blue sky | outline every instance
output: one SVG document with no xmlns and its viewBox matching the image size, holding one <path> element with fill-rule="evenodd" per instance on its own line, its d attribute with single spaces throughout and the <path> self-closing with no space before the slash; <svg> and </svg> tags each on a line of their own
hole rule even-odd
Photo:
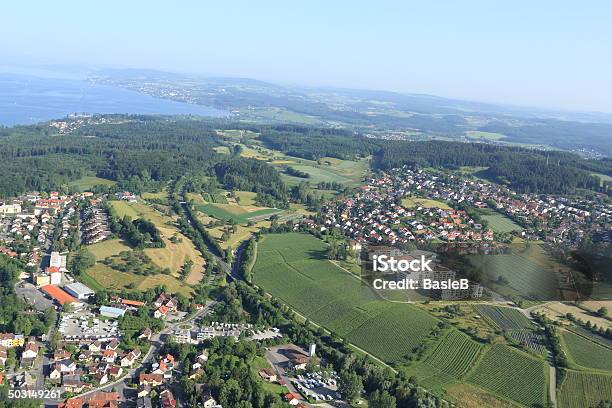
<svg viewBox="0 0 612 408">
<path fill-rule="evenodd" d="M 118 1 L 90 2 L 61 0 L 32 2 L 6 0 L 0 6 L 0 59 L 4 64 L 25 61 L 83 64 L 97 66 L 149 68 L 216 75 L 239 76 L 286 83 L 392 90 L 522 105 L 612 112 L 612 1 L 441 1 L 243 1 Z"/>
</svg>

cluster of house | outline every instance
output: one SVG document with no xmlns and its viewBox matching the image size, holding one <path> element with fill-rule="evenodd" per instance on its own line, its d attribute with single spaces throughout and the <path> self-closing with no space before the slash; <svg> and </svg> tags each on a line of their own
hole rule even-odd
<svg viewBox="0 0 612 408">
<path fill-rule="evenodd" d="M 323 228 L 335 227 L 343 230 L 345 235 L 358 242 L 365 242 L 399 244 L 415 241 L 438 239 L 445 242 L 468 242 L 491 241 L 495 238 L 493 232 L 472 220 L 465 211 L 431 207 L 423 207 L 419 205 L 409 209 L 397 204 L 398 198 L 404 197 L 408 193 L 404 188 L 395 189 L 387 183 L 388 176 L 381 179 L 372 180 L 352 197 L 331 204 L 323 209 L 324 223 Z"/>
<path fill-rule="evenodd" d="M 170 313 L 176 312 L 178 309 L 178 300 L 174 297 L 170 295 L 162 292 L 154 302 L 154 305 L 156 309 L 154 312 L 154 317 L 161 319 L 166 319 Z"/>
<path fill-rule="evenodd" d="M 458 203 L 466 202 L 476 207 L 484 208 L 488 205 L 518 222 L 527 229 L 522 234 L 527 238 L 544 238 L 549 241 L 579 244 L 587 232 L 605 231 L 612 217 L 612 206 L 601 200 L 585 198 L 573 198 L 549 194 L 519 194 L 506 187 L 480 180 L 467 179 L 453 175 L 443 176 L 436 176 L 424 171 L 414 171 L 407 168 L 400 168 L 390 172 L 387 183 L 396 188 L 402 188 L 409 192 L 417 192 L 421 195 L 435 199 L 440 199 Z"/>
<path fill-rule="evenodd" d="M 388 243 L 393 244 L 423 239 L 438 239 L 445 242 L 466 242 L 491 241 L 495 238 L 493 232 L 474 221 L 463 211 L 416 205 L 408 209 L 398 204 L 401 198 L 414 195 L 434 200 L 441 200 L 460 204 L 464 203 L 480 209 L 489 207 L 505 215 L 526 227 L 522 234 L 525 238 L 544 238 L 553 242 L 569 241 L 577 245 L 587 232 L 604 232 L 612 217 L 612 205 L 583 198 L 571 198 L 553 195 L 533 194 L 519 194 L 506 187 L 480 180 L 468 179 L 453 175 L 438 175 L 422 170 L 412 170 L 407 167 L 392 170 L 380 177 L 371 179 L 357 194 L 324 208 L 325 228 L 333 226 L 343 229 L 346 235 L 360 242 Z M 538 225 L 536 230 L 532 225 Z"/>
<path fill-rule="evenodd" d="M 31 368 L 39 352 L 39 346 L 35 337 L 31 336 L 26 339 L 25 336 L 11 333 L 0 333 L 0 367 L 4 367 L 6 364 L 9 349 L 16 349 L 21 351 L 21 357 L 20 366 L 23 368 Z"/>
<path fill-rule="evenodd" d="M 159 357 L 147 372 L 140 373 L 138 380 L 137 399 L 137 407 L 150 407 L 153 405 L 150 397 L 151 393 L 154 389 L 158 391 L 159 404 L 154 404 L 164 408 L 174 408 L 177 404 L 176 400 L 168 385 L 173 380 L 175 365 L 175 358 L 170 353 Z"/>
<path fill-rule="evenodd" d="M 82 234 L 82 243 L 89 245 L 102 241 L 111 235 L 109 224 L 108 215 L 106 211 L 94 205 L 92 205 L 83 211 L 82 216 L 81 230 Z"/>
<path fill-rule="evenodd" d="M 47 378 L 49 383 L 55 386 L 61 386 L 64 392 L 79 393 L 105 384 L 122 376 L 128 370 L 135 365 L 142 355 L 140 349 L 136 348 L 128 352 L 120 351 L 118 339 L 113 339 L 107 342 L 87 341 L 77 343 L 78 347 L 74 353 L 64 349 L 58 349 L 54 352 L 47 370 Z"/>
<path fill-rule="evenodd" d="M 137 198 L 135 194 L 131 192 L 127 191 L 122 191 L 124 192 L 120 192 L 116 193 L 116 197 L 120 200 L 129 201 L 127 202 L 133 203 L 137 202 Z"/>
<path fill-rule="evenodd" d="M 121 400 L 121 395 L 117 392 L 112 391 L 110 392 L 106 392 L 98 391 L 82 397 L 70 398 L 58 405 L 58 408 L 118 408 Z"/>
</svg>

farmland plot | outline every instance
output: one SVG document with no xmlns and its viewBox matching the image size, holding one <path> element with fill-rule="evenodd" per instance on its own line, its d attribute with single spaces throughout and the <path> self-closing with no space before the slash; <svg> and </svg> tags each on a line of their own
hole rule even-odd
<svg viewBox="0 0 612 408">
<path fill-rule="evenodd" d="M 572 370 L 568 370 L 565 378 L 559 389 L 558 396 L 558 406 L 561 408 L 573 408 L 594 407 L 601 401 L 612 400 L 612 375 L 580 372 Z"/>
<path fill-rule="evenodd" d="M 534 327 L 533 323 L 524 315 L 519 311 L 514 308 L 493 306 L 484 304 L 474 305 L 475 310 L 486 318 L 497 327 L 503 330 L 511 330 L 530 329 Z"/>
<path fill-rule="evenodd" d="M 566 330 L 561 332 L 561 336 L 570 358 L 577 364 L 581 366 L 601 370 L 612 370 L 612 350 L 609 349 L 591 340 Z"/>
<path fill-rule="evenodd" d="M 547 353 L 546 352 L 545 340 L 544 336 L 537 334 L 530 330 L 513 330 L 509 332 L 510 336 L 519 343 L 541 354 Z"/>
<path fill-rule="evenodd" d="M 326 244 L 311 235 L 294 233 L 266 235 L 258 245 L 258 254 L 254 269 L 254 279 L 255 283 L 282 300 L 304 316 L 345 338 L 351 342 L 387 362 L 396 362 L 428 338 L 433 328 L 438 324 L 438 320 L 427 313 L 411 305 L 390 303 L 379 299 L 369 287 L 361 283 L 358 278 L 342 270 L 326 258 Z"/>
<path fill-rule="evenodd" d="M 456 378 L 458 378 L 466 374 L 472 367 L 484 345 L 482 345 L 472 340 L 465 334 L 457 330 L 452 330 L 440 343 L 436 349 L 432 354 L 425 362 L 427 364 Z"/>
<path fill-rule="evenodd" d="M 544 361 L 532 357 L 524 353 L 507 346 L 495 343 L 486 353 L 468 380 L 503 397 L 528 406 L 539 404 L 544 406 L 547 400 L 547 367 Z"/>
</svg>

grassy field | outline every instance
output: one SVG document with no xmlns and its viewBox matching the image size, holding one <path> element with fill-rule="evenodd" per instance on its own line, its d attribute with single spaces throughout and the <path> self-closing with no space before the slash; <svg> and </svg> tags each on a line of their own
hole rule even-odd
<svg viewBox="0 0 612 408">
<path fill-rule="evenodd" d="M 236 223 L 243 224 L 247 223 L 250 218 L 271 215 L 282 211 L 281 210 L 261 207 L 251 207 L 239 205 L 225 204 L 212 204 L 203 204 L 195 206 L 197 210 L 209 216 L 223 220 L 234 220 Z"/>
<path fill-rule="evenodd" d="M 592 173 L 592 175 L 598 177 L 600 180 L 600 185 L 603 186 L 605 182 L 609 182 L 608 183 L 612 182 L 612 177 L 605 174 L 597 173 Z"/>
<path fill-rule="evenodd" d="M 547 373 L 548 367 L 543 360 L 533 358 L 527 354 L 501 344 L 494 344 L 485 354 L 476 368 L 469 376 L 469 381 L 488 390 L 500 396 L 527 406 L 533 406 L 537 404 L 544 406 L 547 400 Z"/>
<path fill-rule="evenodd" d="M 144 199 L 166 200 L 167 200 L 168 196 L 168 193 L 164 190 L 157 192 L 145 192 L 140 195 Z"/>
<path fill-rule="evenodd" d="M 98 185 L 109 186 L 115 185 L 117 183 L 112 180 L 101 178 L 93 176 L 86 176 L 77 180 L 71 181 L 68 185 L 73 188 L 81 192 L 90 190 L 94 187 Z"/>
<path fill-rule="evenodd" d="M 564 347 L 567 350 L 568 356 L 574 363 L 582 367 L 590 368 L 600 370 L 608 370 L 612 371 L 612 350 L 586 338 L 569 331 L 563 330 L 561 336 Z"/>
<path fill-rule="evenodd" d="M 236 191 L 235 193 L 237 200 L 238 198 L 237 202 L 242 206 L 255 206 L 255 199 L 257 195 L 258 194 L 253 192 L 247 191 Z"/>
<path fill-rule="evenodd" d="M 518 310 L 507 307 L 500 307 L 482 304 L 473 305 L 477 312 L 483 316 L 495 326 L 503 330 L 511 330 L 530 329 L 534 327 L 533 323 L 524 315 Z"/>
<path fill-rule="evenodd" d="M 180 293 L 188 297 L 192 294 L 193 290 L 183 282 L 172 276 L 160 274 L 159 275 L 143 276 L 117 271 L 103 264 L 98 263 L 86 271 L 87 278 L 83 280 L 87 284 L 90 278 L 101 287 L 109 289 L 123 289 L 144 290 L 161 285 L 165 285 L 168 291 L 175 293 Z"/>
<path fill-rule="evenodd" d="M 154 223 L 156 227 L 160 232 L 163 240 L 165 244 L 165 248 L 148 248 L 144 250 L 145 254 L 151 258 L 152 262 L 162 268 L 170 268 L 174 277 L 178 277 L 181 269 L 186 259 L 191 259 L 194 263 L 190 273 L 185 282 L 189 284 L 197 283 L 203 275 L 205 262 L 199 251 L 195 247 L 191 241 L 179 231 L 175 224 L 175 219 L 160 212 L 147 205 L 140 203 L 128 203 L 124 201 L 111 201 L 111 204 L 120 217 L 128 215 L 134 219 L 141 218 L 146 219 Z M 173 237 L 177 238 L 175 243 L 170 240 Z"/>
<path fill-rule="evenodd" d="M 465 408 L 481 408 L 485 407 L 490 408 L 515 408 L 519 406 L 485 391 L 481 388 L 469 383 L 458 383 L 447 388 L 445 397 L 454 402 L 458 402 L 460 407 Z"/>
<path fill-rule="evenodd" d="M 580 372 L 572 370 L 568 370 L 565 378 L 558 391 L 558 406 L 561 408 L 573 408 L 594 407 L 601 401 L 612 401 L 612 375 L 601 374 Z"/>
<path fill-rule="evenodd" d="M 408 208 L 418 207 L 431 208 L 437 208 L 449 210 L 452 209 L 449 205 L 442 201 L 428 199 L 415 197 L 409 197 L 401 199 L 401 206 Z"/>
<path fill-rule="evenodd" d="M 368 288 L 362 285 L 356 277 L 340 269 L 326 258 L 326 244 L 311 235 L 294 233 L 266 235 L 258 245 L 258 255 L 254 270 L 255 283 L 294 308 L 301 314 L 341 336 L 346 338 L 351 342 L 387 362 L 396 362 L 428 338 L 430 332 L 436 325 L 438 321 L 425 312 L 407 304 L 398 304 L 382 301 Z"/>
<path fill-rule="evenodd" d="M 502 214 L 490 209 L 482 209 L 478 211 L 481 213 L 481 218 L 488 223 L 488 226 L 495 232 L 500 233 L 504 233 L 516 231 L 521 231 L 524 229 L 519 225 L 517 224 L 509 218 Z"/>
<path fill-rule="evenodd" d="M 117 254 L 123 251 L 131 250 L 131 248 L 119 239 L 110 239 L 91 245 L 87 246 L 87 250 L 93 254 L 97 261 L 99 261 L 109 257 Z"/>
<path fill-rule="evenodd" d="M 231 234 L 229 239 L 226 241 L 222 241 L 221 237 L 223 233 L 223 227 L 219 227 L 209 228 L 208 231 L 210 235 L 217 239 L 221 248 L 225 249 L 229 247 L 235 249 L 239 246 L 241 242 L 249 238 L 254 233 L 258 231 L 262 228 L 266 228 L 270 226 L 271 222 L 269 221 L 260 221 L 251 226 L 238 225 L 237 228 L 238 228 L 237 232 Z M 199 217 L 205 224 L 209 221 L 204 219 L 205 218 L 211 219 L 208 217 Z"/>
<path fill-rule="evenodd" d="M 611 327 L 611 322 L 605 318 L 600 317 L 592 314 L 570 303 L 555 302 L 553 303 L 548 303 L 534 310 L 539 313 L 543 313 L 553 320 L 567 321 L 565 317 L 568 312 L 574 315 L 576 319 L 581 319 L 585 322 L 589 321 L 593 324 L 606 328 Z"/>
<path fill-rule="evenodd" d="M 465 133 L 468 138 L 473 139 L 481 139 L 486 140 L 497 141 L 502 139 L 506 137 L 505 135 L 498 133 L 489 132 L 477 131 L 466 131 Z"/>
</svg>

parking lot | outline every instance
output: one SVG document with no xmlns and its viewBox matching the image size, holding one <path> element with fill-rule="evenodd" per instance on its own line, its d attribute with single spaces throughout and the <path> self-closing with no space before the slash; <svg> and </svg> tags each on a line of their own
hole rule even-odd
<svg viewBox="0 0 612 408">
<path fill-rule="evenodd" d="M 106 320 L 100 318 L 88 310 L 85 309 L 62 315 L 58 330 L 65 338 L 74 340 L 85 339 L 91 339 L 104 340 L 119 337 L 118 324 L 117 320 Z"/>
<path fill-rule="evenodd" d="M 18 295 L 22 296 L 27 303 L 33 306 L 36 310 L 43 311 L 49 308 L 55 308 L 53 301 L 48 298 L 41 292 L 32 284 L 27 282 L 21 282 L 15 286 L 15 291 Z"/>
</svg>

